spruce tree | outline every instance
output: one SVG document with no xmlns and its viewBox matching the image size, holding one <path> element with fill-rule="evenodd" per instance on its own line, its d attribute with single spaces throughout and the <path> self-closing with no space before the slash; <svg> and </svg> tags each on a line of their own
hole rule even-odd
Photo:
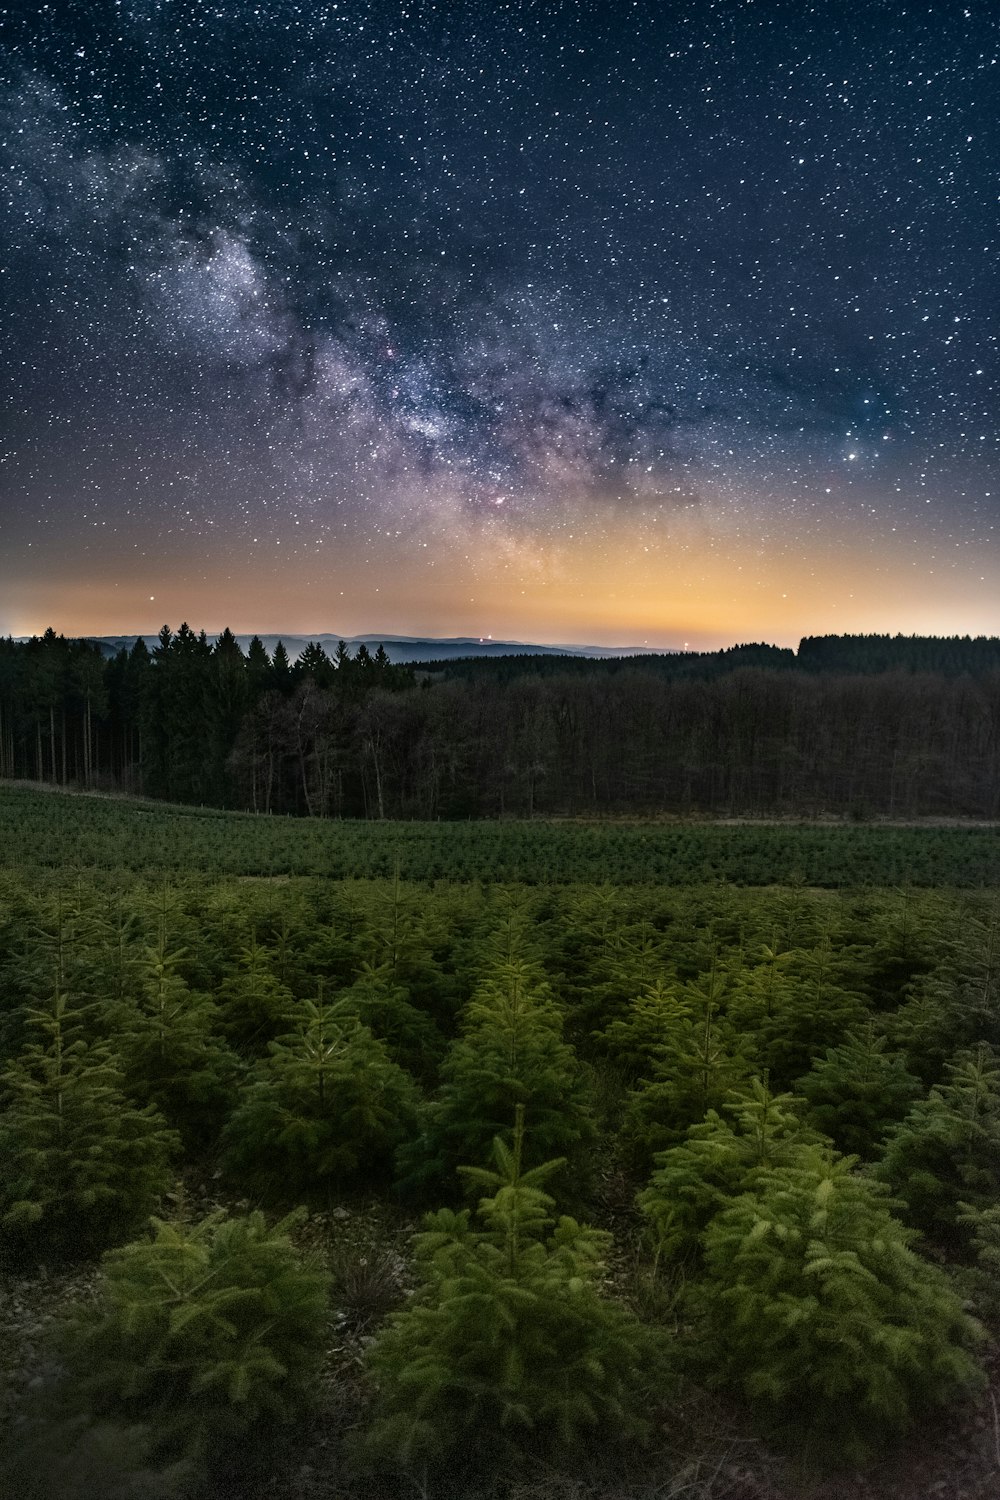
<svg viewBox="0 0 1000 1500">
<path fill-rule="evenodd" d="M 824 1139 L 802 1122 L 803 1105 L 789 1094 L 773 1096 L 766 1081 L 754 1077 L 746 1091 L 733 1092 L 723 1107 L 724 1117 L 712 1109 L 703 1122 L 690 1126 L 682 1143 L 658 1155 L 649 1187 L 639 1196 L 639 1204 L 647 1220 L 657 1254 L 674 1260 L 687 1259 L 698 1254 L 702 1232 L 715 1215 L 772 1169 L 803 1163 Z"/>
<path fill-rule="evenodd" d="M 827 938 L 813 949 L 777 955 L 766 949 L 761 975 L 747 970 L 731 1002 L 732 1021 L 737 1027 L 753 1028 L 760 1068 L 766 1071 L 776 1087 L 786 1088 L 809 1069 L 815 1056 L 842 1041 L 849 1030 L 863 1025 L 869 1015 L 864 997 L 841 984 L 843 967 Z"/>
<path fill-rule="evenodd" d="M 127 899 L 123 891 L 119 888 L 107 898 L 104 909 L 94 921 L 95 934 L 103 962 L 103 972 L 106 977 L 106 998 L 115 1003 L 119 1003 L 136 992 L 141 982 L 146 956 L 145 927 L 141 913 L 132 899 Z"/>
<path fill-rule="evenodd" d="M 412 1078 L 388 1058 L 386 1050 L 343 1001 L 330 1005 L 320 998 L 298 1003 L 301 1022 L 297 1031 L 269 1044 L 269 1057 L 256 1065 L 253 1079 L 223 1133 L 224 1165 L 232 1175 L 280 1203 L 296 1196 L 311 1198 L 360 1180 L 366 1183 L 389 1175 L 395 1147 L 413 1131 L 418 1097 Z"/>
<path fill-rule="evenodd" d="M 127 1099 L 121 1065 L 107 1042 L 89 1042 L 67 1018 L 66 996 L 57 988 L 48 1010 L 28 1012 L 36 1038 L 0 1074 L 0 1235 L 13 1250 L 88 1252 L 118 1242 L 150 1213 L 170 1179 L 170 1161 L 180 1144 L 153 1106 L 137 1109 Z"/>
<path fill-rule="evenodd" d="M 761 946 L 757 953 L 757 963 L 746 961 L 734 983 L 729 1008 L 735 1022 L 742 1028 L 755 1031 L 763 1025 L 772 1023 L 774 1017 L 795 1000 L 796 986 L 786 971 L 795 960 L 795 951 L 781 949 L 777 934 L 773 934 L 770 942 Z"/>
<path fill-rule="evenodd" d="M 967 912 L 960 933 L 949 942 L 934 969 L 917 980 L 907 1000 L 894 1015 L 887 1017 L 887 1027 L 896 1045 L 906 1052 L 909 1067 L 928 1085 L 939 1082 L 946 1059 L 957 1049 L 971 1047 L 981 1040 L 1000 1047 L 1000 908 L 994 908 L 987 922 Z"/>
<path fill-rule="evenodd" d="M 882 1019 L 888 1041 L 903 1057 L 906 1067 L 927 1089 L 941 1080 L 945 1065 L 955 1049 L 955 1033 L 954 1020 L 941 996 L 917 989 L 900 1008 Z"/>
<path fill-rule="evenodd" d="M 690 989 L 677 981 L 670 982 L 660 978 L 645 986 L 629 1005 L 627 1011 L 593 1036 L 626 1077 L 633 1082 L 653 1072 L 658 1061 L 667 1054 L 681 1032 L 690 1024 L 692 1011 Z"/>
<path fill-rule="evenodd" d="M 202 1149 L 217 1136 L 236 1100 L 236 1088 L 242 1064 L 216 1033 L 220 1015 L 210 996 L 190 989 L 176 971 L 184 950 L 168 951 L 162 928 L 157 943 L 144 951 L 138 999 L 114 1008 L 120 1053 L 128 1092 L 140 1104 L 154 1104 L 179 1133 L 187 1149 Z"/>
<path fill-rule="evenodd" d="M 812 1070 L 797 1081 L 796 1090 L 809 1104 L 811 1124 L 833 1140 L 839 1150 L 868 1159 L 877 1154 L 888 1129 L 900 1119 L 920 1092 L 919 1080 L 907 1071 L 901 1054 L 888 1051 L 886 1038 L 878 1034 L 871 1020 L 863 1028 L 848 1033 L 844 1042 L 813 1062 Z"/>
<path fill-rule="evenodd" d="M 622 1146 L 629 1161 L 642 1172 L 647 1172 L 655 1154 L 679 1142 L 691 1125 L 703 1120 L 709 1110 L 719 1110 L 730 1091 L 744 1083 L 751 1071 L 751 1039 L 735 1030 L 726 1014 L 727 980 L 720 966 L 716 963 L 698 981 L 685 985 L 676 1014 L 661 1037 L 649 1076 L 632 1091 L 622 1129 Z"/>
<path fill-rule="evenodd" d="M 384 1044 L 391 1059 L 417 1078 L 431 1080 L 445 1049 L 445 1042 L 433 1020 L 427 1013 L 410 1002 L 407 989 L 394 981 L 390 967 L 387 963 L 376 967 L 365 963 L 353 984 L 342 993 L 342 999 L 350 1003 L 361 1019 Z"/>
<path fill-rule="evenodd" d="M 663 937 L 644 918 L 618 929 L 613 940 L 597 955 L 591 971 L 577 988 L 572 1007 L 573 1023 L 582 1032 L 607 1031 L 618 1021 L 628 1022 L 635 998 L 658 984 L 670 986 L 678 982 L 671 955 L 667 953 Z"/>
<path fill-rule="evenodd" d="M 970 1237 L 959 1212 L 962 1201 L 974 1208 L 985 1208 L 1000 1198 L 1000 1060 L 985 1042 L 974 1049 L 960 1051 L 945 1069 L 945 1082 L 931 1089 L 928 1098 L 919 1100 L 889 1136 L 878 1170 L 904 1201 L 910 1221 L 929 1234 L 966 1245 Z"/>
<path fill-rule="evenodd" d="M 469 1211 L 427 1214 L 414 1246 L 421 1283 L 406 1309 L 392 1316 L 369 1356 L 376 1388 L 375 1419 L 360 1445 L 369 1460 L 406 1467 L 474 1459 L 490 1469 L 517 1464 L 525 1452 L 575 1451 L 588 1436 L 637 1440 L 647 1434 L 651 1388 L 662 1365 L 663 1340 L 648 1333 L 622 1308 L 600 1297 L 597 1285 L 611 1238 L 563 1216 L 555 1225 L 551 1213 L 554 1202 L 542 1186 L 561 1166 L 554 1160 L 525 1171 L 524 1110 L 518 1109 L 512 1146 L 494 1141 L 495 1172 L 472 1168 L 464 1173 L 470 1184 L 487 1192 L 476 1211 L 483 1228 L 472 1229 Z"/>
<path fill-rule="evenodd" d="M 959 1221 L 968 1232 L 975 1257 L 975 1263 L 968 1277 L 977 1307 L 994 1323 L 1000 1314 L 1000 1203 L 994 1203 L 980 1209 L 961 1203 Z"/>
<path fill-rule="evenodd" d="M 220 986 L 217 996 L 227 1037 L 240 1050 L 251 1055 L 264 1055 L 270 1041 L 288 1031 L 296 1015 L 297 1004 L 289 990 L 272 973 L 270 951 L 257 941 L 256 931 L 251 930 L 247 943 L 241 950 L 238 971 L 225 979 Z"/>
<path fill-rule="evenodd" d="M 5 1000 L 1 1035 L 5 1052 L 16 1052 L 31 1033 L 28 1015 L 48 1009 L 53 991 L 58 991 L 76 1014 L 94 998 L 93 965 L 86 954 L 83 940 L 81 916 L 72 892 L 59 885 L 54 892 L 31 895 L 12 925 L 8 957 L 4 966 Z M 92 1023 L 99 1019 L 91 1012 Z"/>
<path fill-rule="evenodd" d="M 236 1464 L 247 1442 L 257 1445 L 277 1426 L 299 1419 L 312 1405 L 325 1346 L 328 1275 L 295 1249 L 288 1235 L 299 1217 L 295 1214 L 270 1228 L 260 1212 L 233 1217 L 221 1210 L 199 1222 L 153 1220 L 151 1235 L 106 1254 L 96 1302 L 79 1310 L 69 1327 L 65 1353 L 77 1387 L 75 1394 L 96 1418 L 146 1424 L 155 1454 L 164 1462 L 184 1457 L 221 1466 Z"/>
<path fill-rule="evenodd" d="M 703 1234 L 704 1273 L 691 1290 L 688 1305 L 696 1320 L 696 1359 L 712 1382 L 742 1391 L 763 1427 L 802 1444 L 806 1458 L 853 1464 L 878 1450 L 888 1436 L 905 1432 L 925 1411 L 954 1403 L 983 1378 L 974 1351 L 981 1334 L 942 1270 L 919 1258 L 910 1245 L 914 1234 L 893 1217 L 879 1184 L 853 1173 L 853 1159 L 816 1155 L 811 1162 L 767 1170 L 750 1191 L 714 1217 Z"/>
<path fill-rule="evenodd" d="M 595 1139 L 596 1131 L 587 1095 L 585 1075 L 571 1047 L 562 1040 L 562 1015 L 547 986 L 534 978 L 530 966 L 516 961 L 500 965 L 480 986 L 466 1010 L 463 1036 L 451 1047 L 441 1067 L 441 1086 L 424 1110 L 420 1134 L 400 1152 L 400 1174 L 410 1186 L 447 1182 L 459 1165 L 472 1165 L 488 1156 L 492 1139 L 504 1129 L 519 1104 L 525 1107 L 530 1123 L 529 1166 L 558 1152 L 573 1160 L 577 1191 L 588 1174 L 582 1152 Z"/>
</svg>

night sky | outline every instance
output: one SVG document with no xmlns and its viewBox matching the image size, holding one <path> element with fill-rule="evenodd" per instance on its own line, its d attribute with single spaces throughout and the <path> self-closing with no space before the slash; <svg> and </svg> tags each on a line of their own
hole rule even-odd
<svg viewBox="0 0 1000 1500">
<path fill-rule="evenodd" d="M 277 3 L 273 0 L 56 0 L 3 7 L 0 84 L 0 632 L 118 633 L 189 621 L 195 629 L 463 634 L 534 640 L 704 647 L 833 631 L 1000 634 L 1000 273 L 1000 14 L 994 4 L 749 0 L 687 3 Z"/>
</svg>

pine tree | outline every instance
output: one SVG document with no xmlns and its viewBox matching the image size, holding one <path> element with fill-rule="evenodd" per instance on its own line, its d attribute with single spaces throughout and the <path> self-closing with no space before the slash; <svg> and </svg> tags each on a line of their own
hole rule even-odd
<svg viewBox="0 0 1000 1500">
<path fill-rule="evenodd" d="M 451 984 L 434 958 L 433 946 L 444 942 L 448 935 L 444 924 L 435 921 L 433 913 L 400 878 L 399 857 L 394 860 L 393 878 L 376 887 L 364 910 L 365 928 L 356 945 L 365 969 L 379 971 L 393 988 L 404 991 L 407 999 L 434 1024 L 453 1025 L 456 1006 Z"/>
<path fill-rule="evenodd" d="M 123 891 L 119 889 L 111 893 L 106 900 L 103 910 L 94 922 L 95 936 L 101 958 L 104 973 L 110 981 L 105 991 L 105 997 L 115 1005 L 138 991 L 145 964 L 145 925 L 141 914 L 133 901 L 127 901 Z"/>
<path fill-rule="evenodd" d="M 5 970 L 9 998 L 4 1019 L 5 1041 L 12 1051 L 24 1038 L 28 1011 L 47 1008 L 54 990 L 58 990 L 66 1002 L 72 996 L 71 1008 L 78 1013 L 81 1005 L 94 999 L 94 963 L 84 944 L 82 910 L 75 891 L 66 889 L 60 884 L 54 891 L 34 894 L 20 912 L 12 928 L 10 950 Z"/>
<path fill-rule="evenodd" d="M 140 1105 L 154 1104 L 180 1135 L 187 1149 L 202 1149 L 216 1137 L 235 1102 L 241 1063 L 216 1034 L 220 1014 L 209 996 L 189 988 L 176 971 L 184 956 L 183 950 L 169 950 L 162 926 L 155 944 L 146 948 L 141 969 L 141 989 L 136 1001 L 115 1006 L 119 1049 L 128 1092 Z"/>
<path fill-rule="evenodd" d="M 231 805 L 230 790 L 225 772 L 226 763 L 249 703 L 249 692 L 247 660 L 228 626 L 216 641 L 206 675 L 202 704 L 202 723 L 204 751 L 206 755 L 206 789 L 215 805 Z"/>
<path fill-rule="evenodd" d="M 959 1221 L 969 1234 L 975 1257 L 975 1264 L 969 1277 L 975 1303 L 993 1323 L 1000 1314 L 1000 1204 L 994 1203 L 980 1209 L 961 1203 Z"/>
<path fill-rule="evenodd" d="M 648 1432 L 649 1388 L 662 1364 L 662 1341 L 650 1335 L 621 1308 L 601 1298 L 596 1287 L 611 1238 L 564 1217 L 553 1225 L 553 1200 L 542 1187 L 561 1165 L 555 1160 L 524 1171 L 524 1109 L 518 1108 L 512 1147 L 494 1141 L 495 1172 L 471 1168 L 465 1174 L 471 1184 L 488 1192 L 478 1206 L 482 1230 L 471 1229 L 469 1211 L 428 1214 L 414 1245 L 422 1283 L 406 1308 L 393 1316 L 372 1350 L 370 1361 L 377 1391 L 374 1421 L 361 1446 L 371 1460 L 408 1467 L 464 1459 L 470 1452 L 490 1467 L 516 1464 L 525 1451 L 575 1450 L 588 1435 L 639 1440 Z"/>
<path fill-rule="evenodd" d="M 299 887 L 281 890 L 280 902 L 275 906 L 275 890 L 269 887 L 267 908 L 253 913 L 258 920 L 256 932 L 266 953 L 268 966 L 280 985 L 294 995 L 311 992 L 316 982 L 312 975 L 317 973 L 326 976 L 337 970 L 328 970 L 325 966 L 328 955 L 322 944 L 329 931 L 321 922 L 313 903 Z M 315 962 L 313 954 L 313 940 L 321 946 Z M 344 971 L 345 977 L 351 973 L 349 956 Z"/>
<path fill-rule="evenodd" d="M 797 956 L 793 950 L 781 950 L 777 934 L 773 934 L 770 943 L 762 945 L 757 954 L 758 962 L 745 962 L 734 982 L 729 1007 L 734 1020 L 741 1028 L 754 1031 L 769 1021 L 795 999 L 795 985 L 786 972 Z"/>
<path fill-rule="evenodd" d="M 654 930 L 645 918 L 637 922 L 620 925 L 601 951 L 596 954 L 592 969 L 578 988 L 572 1007 L 573 1022 L 583 1034 L 603 1030 L 606 1036 L 616 1021 L 626 1025 L 637 995 L 645 994 L 658 983 L 669 987 L 679 982 L 662 936 Z"/>
<path fill-rule="evenodd" d="M 259 699 L 272 685 L 272 675 L 271 660 L 261 639 L 255 634 L 249 642 L 246 655 L 247 669 L 248 701 L 254 707 Z"/>
<path fill-rule="evenodd" d="M 682 1143 L 656 1156 L 656 1167 L 648 1188 L 639 1196 L 639 1204 L 648 1222 L 657 1255 L 684 1260 L 698 1253 L 702 1233 L 715 1214 L 741 1194 L 753 1189 L 757 1181 L 771 1169 L 801 1164 L 824 1139 L 802 1122 L 803 1105 L 789 1094 L 773 1096 L 766 1081 L 754 1077 L 745 1091 L 732 1093 L 723 1107 L 727 1119 L 712 1109 L 703 1122 L 690 1126 Z"/>
<path fill-rule="evenodd" d="M 779 954 L 772 948 L 764 950 L 764 965 L 746 971 L 730 1005 L 733 1025 L 754 1030 L 760 1068 L 767 1071 L 776 1087 L 787 1087 L 809 1069 L 815 1056 L 842 1041 L 848 1030 L 863 1025 L 869 1013 L 863 996 L 842 986 L 840 960 L 834 953 L 828 938 L 812 949 Z"/>
<path fill-rule="evenodd" d="M 257 941 L 256 930 L 251 930 L 248 941 L 241 951 L 239 970 L 224 980 L 218 989 L 218 999 L 227 1036 L 233 1045 L 251 1055 L 263 1055 L 269 1042 L 286 1032 L 297 1016 L 297 1003 L 288 989 L 272 973 L 270 951 Z"/>
<path fill-rule="evenodd" d="M 955 1023 L 941 995 L 919 989 L 896 1011 L 884 1017 L 883 1022 L 889 1043 L 903 1056 L 906 1068 L 928 1088 L 941 1079 L 945 1065 L 955 1046 Z"/>
<path fill-rule="evenodd" d="M 645 986 L 629 1005 L 626 1013 L 610 1023 L 604 1031 L 595 1033 L 594 1040 L 602 1044 L 610 1057 L 632 1082 L 654 1072 L 657 1062 L 665 1056 L 676 1043 L 678 1034 L 688 1027 L 692 1018 L 690 987 L 660 978 Z"/>
<path fill-rule="evenodd" d="M 471 1165 L 487 1156 L 492 1141 L 519 1105 L 525 1106 L 531 1126 L 529 1165 L 560 1151 L 574 1162 L 577 1189 L 587 1174 L 582 1152 L 595 1138 L 596 1132 L 585 1089 L 585 1077 L 572 1048 L 562 1040 L 562 1016 L 547 987 L 535 979 L 529 966 L 517 961 L 499 965 L 490 979 L 482 983 L 466 1010 L 464 1035 L 451 1047 L 441 1067 L 441 1087 L 424 1111 L 421 1134 L 400 1153 L 401 1175 L 411 1185 L 449 1181 L 458 1165 Z"/>
<path fill-rule="evenodd" d="M 502 891 L 492 899 L 485 915 L 488 925 L 474 946 L 474 971 L 476 979 L 514 964 L 519 965 L 526 979 L 533 985 L 544 984 L 546 975 L 542 935 L 539 929 L 538 898 L 523 887 L 517 886 Z"/>
<path fill-rule="evenodd" d="M 815 1128 L 831 1138 L 839 1150 L 868 1159 L 877 1154 L 888 1129 L 900 1119 L 920 1092 L 919 1080 L 906 1070 L 901 1054 L 887 1051 L 887 1038 L 878 1035 L 871 1020 L 863 1028 L 848 1033 L 845 1043 L 827 1050 L 825 1056 L 814 1061 L 811 1071 L 798 1081 L 795 1090 L 808 1101 L 811 1121 Z"/>
<path fill-rule="evenodd" d="M 225 1166 L 233 1175 L 279 1202 L 298 1196 L 311 1198 L 360 1179 L 367 1183 L 388 1176 L 395 1148 L 414 1128 L 418 1093 L 411 1077 L 389 1059 L 385 1049 L 343 1001 L 328 1005 L 321 996 L 315 1001 L 299 1001 L 299 1030 L 269 1044 L 269 1057 L 256 1065 L 254 1077 L 223 1134 Z"/>
<path fill-rule="evenodd" d="M 180 1144 L 153 1106 L 137 1109 L 126 1099 L 122 1069 L 108 1042 L 89 1043 L 67 1019 L 66 996 L 57 988 L 48 1011 L 29 1011 L 29 1019 L 39 1040 L 30 1042 L 0 1075 L 0 1235 L 13 1249 L 87 1252 L 117 1242 L 150 1212 L 170 1181 L 170 1160 Z"/>
<path fill-rule="evenodd" d="M 391 1059 L 417 1078 L 431 1080 L 445 1049 L 445 1042 L 433 1020 L 425 1011 L 410 1003 L 407 990 L 403 985 L 394 982 L 389 964 L 376 966 L 365 963 L 354 983 L 340 997 L 356 1009 L 358 1016 L 385 1045 Z"/>
<path fill-rule="evenodd" d="M 288 653 L 283 641 L 279 640 L 276 644 L 272 657 L 271 672 L 273 682 L 277 691 L 286 696 L 290 693 L 294 684 L 294 680 L 292 668 Z"/>
<path fill-rule="evenodd" d="M 928 1409 L 951 1404 L 982 1381 L 974 1350 L 980 1335 L 942 1270 L 922 1260 L 911 1248 L 912 1235 L 892 1216 L 877 1183 L 852 1173 L 853 1158 L 837 1159 L 816 1154 L 812 1162 L 766 1171 L 750 1191 L 715 1216 L 704 1232 L 704 1273 L 691 1292 L 690 1305 L 698 1324 L 697 1358 L 715 1383 L 741 1390 L 764 1427 L 802 1442 L 807 1457 L 853 1464 L 882 1446 L 887 1436 L 903 1432 Z"/>
<path fill-rule="evenodd" d="M 153 1219 L 152 1235 L 106 1254 L 96 1304 L 80 1309 L 68 1328 L 67 1357 L 81 1397 L 94 1417 L 146 1423 L 161 1462 L 185 1456 L 200 1462 L 234 1463 L 247 1441 L 258 1445 L 276 1426 L 299 1419 L 312 1405 L 325 1346 L 328 1275 L 297 1252 L 288 1235 L 300 1216 L 292 1215 L 270 1229 L 261 1213 L 231 1217 L 221 1210 L 198 1223 Z"/>
<path fill-rule="evenodd" d="M 957 1048 L 968 1048 L 981 1041 L 1000 1047 L 1000 907 L 994 907 L 987 922 L 966 913 L 960 932 L 947 943 L 942 939 L 943 954 L 932 971 L 919 977 L 906 1002 L 895 1015 L 887 1018 L 888 1028 L 896 1044 L 907 1053 L 909 1067 L 928 1084 L 939 1081 L 944 1062 Z"/>
<path fill-rule="evenodd" d="M 931 1089 L 928 1098 L 919 1100 L 890 1135 L 878 1170 L 905 1202 L 910 1221 L 929 1234 L 966 1244 L 969 1237 L 960 1217 L 961 1200 L 976 1208 L 987 1207 L 1000 1196 L 1000 1058 L 983 1042 L 972 1051 L 961 1050 L 945 1070 L 945 1082 Z"/>
<path fill-rule="evenodd" d="M 751 1071 L 751 1039 L 735 1031 L 724 1010 L 728 981 L 717 961 L 701 979 L 685 986 L 669 1029 L 662 1034 L 648 1081 L 641 1082 L 630 1096 L 622 1131 L 622 1145 L 629 1160 L 641 1171 L 647 1172 L 655 1154 L 681 1141 L 688 1127 L 704 1119 L 708 1111 L 720 1109 L 729 1092 L 744 1083 Z"/>
</svg>

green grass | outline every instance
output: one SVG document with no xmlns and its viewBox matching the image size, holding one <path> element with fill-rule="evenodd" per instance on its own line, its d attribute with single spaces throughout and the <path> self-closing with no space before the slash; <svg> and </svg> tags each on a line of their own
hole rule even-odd
<svg viewBox="0 0 1000 1500">
<path fill-rule="evenodd" d="M 463 823 L 373 822 L 278 818 L 0 786 L 0 868 L 124 869 L 139 873 L 186 871 L 238 876 L 381 877 L 398 868 L 403 880 L 518 881 L 530 884 L 571 884 L 579 882 L 673 886 L 726 882 L 749 886 L 792 884 L 829 887 L 902 885 L 969 888 L 1000 886 L 1000 829 L 977 827 L 896 827 L 853 825 L 729 825 L 702 823 L 467 822 Z"/>
</svg>

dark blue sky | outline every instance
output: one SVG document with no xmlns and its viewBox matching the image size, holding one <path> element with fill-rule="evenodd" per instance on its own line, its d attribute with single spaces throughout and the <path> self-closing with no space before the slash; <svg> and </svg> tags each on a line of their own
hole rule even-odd
<svg viewBox="0 0 1000 1500">
<path fill-rule="evenodd" d="M 0 233 L 4 247 L 0 535 L 0 629 L 149 629 L 184 616 L 210 628 L 455 630 L 565 639 L 790 639 L 819 629 L 1000 630 L 997 318 L 1000 36 L 993 6 L 881 4 L 350 4 L 61 2 L 0 9 L 4 44 L 0 110 Z"/>
</svg>

